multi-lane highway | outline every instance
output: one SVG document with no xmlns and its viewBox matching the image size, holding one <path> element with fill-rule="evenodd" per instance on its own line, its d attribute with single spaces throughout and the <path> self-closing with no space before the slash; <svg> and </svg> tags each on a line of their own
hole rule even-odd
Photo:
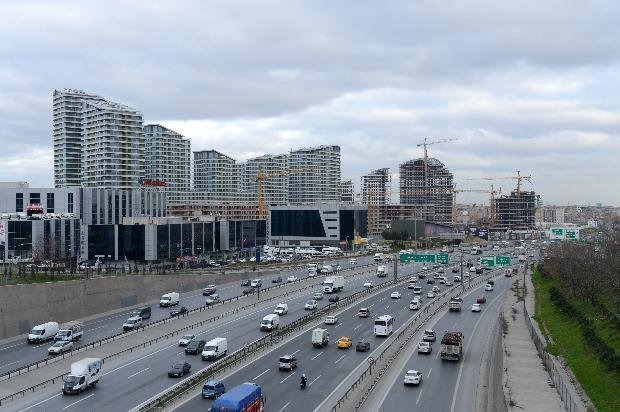
<svg viewBox="0 0 620 412">
<path fill-rule="evenodd" d="M 192 363 L 192 371 L 196 371 L 208 365 L 207 361 L 202 361 L 199 356 L 185 354 L 182 348 L 177 345 L 178 336 L 161 342 L 152 346 L 106 363 L 101 381 L 97 388 L 76 397 L 64 396 L 60 395 L 60 384 L 57 388 L 52 386 L 36 392 L 24 399 L 14 401 L 6 406 L 11 410 L 44 410 L 49 411 L 70 410 L 74 408 L 83 408 L 101 410 L 127 410 L 175 384 L 178 380 L 168 378 L 167 373 L 173 362 L 181 360 Z M 278 302 L 272 302 L 259 306 L 250 312 L 241 312 L 211 324 L 196 332 L 197 337 L 208 340 L 215 337 L 227 337 L 229 353 L 265 334 L 259 330 L 260 321 L 264 315 L 272 312 Z M 289 304 L 289 313 L 283 317 L 283 325 L 305 315 L 303 306 L 312 294 L 320 290 L 320 285 L 317 288 L 284 298 L 280 302 Z M 374 266 L 361 271 L 360 275 L 346 279 L 345 289 L 347 295 L 363 289 L 363 282 L 376 277 Z M 326 298 L 318 306 L 323 306 L 328 303 Z"/>
<path fill-rule="evenodd" d="M 361 362 L 365 362 L 368 354 L 356 353 L 354 348 L 336 350 L 335 341 L 342 336 L 350 336 L 355 342 L 362 337 L 370 338 L 372 351 L 386 341 L 372 335 L 373 316 L 385 313 L 394 315 L 397 320 L 396 328 L 412 314 L 408 307 L 412 292 L 403 285 L 385 290 L 339 315 L 340 321 L 334 326 L 329 326 L 332 342 L 327 348 L 320 350 L 312 348 L 308 332 L 288 342 L 283 348 L 256 361 L 242 370 L 226 378 L 225 383 L 229 388 L 238 383 L 253 380 L 264 386 L 269 400 L 269 408 L 275 410 L 283 408 L 311 410 L 352 370 Z M 48 387 L 6 405 L 8 410 L 43 410 L 48 411 L 71 410 L 76 408 L 92 410 L 127 410 L 174 385 L 179 380 L 167 378 L 167 372 L 174 361 L 189 361 L 192 365 L 193 373 L 209 364 L 198 356 L 186 355 L 176 342 L 177 338 L 172 338 L 153 345 L 144 350 L 140 350 L 106 363 L 100 385 L 95 389 L 74 397 L 60 395 L 60 385 Z M 229 353 L 265 334 L 259 330 L 259 322 L 265 314 L 271 313 L 278 302 L 269 302 L 248 312 L 241 312 L 205 326 L 195 334 L 206 340 L 216 337 L 227 337 Z M 315 291 L 321 290 L 318 285 L 316 289 L 308 290 L 283 298 L 281 303 L 289 303 L 289 313 L 282 318 L 282 326 L 305 315 L 303 305 Z M 343 296 L 362 290 L 364 281 L 372 280 L 375 285 L 380 281 L 376 276 L 374 267 L 370 267 L 358 275 L 347 278 Z M 293 353 L 299 358 L 300 366 L 294 373 L 277 372 L 277 358 L 286 353 Z M 205 409 L 210 401 L 203 401 L 199 396 L 182 406 L 182 410 Z M 422 269 L 422 264 L 400 265 L 399 276 L 408 276 Z M 298 389 L 298 379 L 302 371 L 309 376 L 309 389 L 302 393 Z M 362 306 L 370 307 L 371 316 L 365 319 L 357 318 L 357 309 Z M 218 287 L 218 293 L 230 287 L 232 293 L 240 294 L 241 288 L 237 283 Z M 401 299 L 390 299 L 389 294 L 396 287 L 403 295 Z M 194 296 L 197 300 L 196 305 L 203 305 L 204 298 L 197 292 Z M 429 302 L 424 296 L 430 285 L 421 282 L 424 289 L 423 302 Z M 191 307 L 184 298 L 182 304 Z M 119 323 L 125 318 L 121 316 L 117 319 Z M 327 304 L 326 298 L 319 305 Z M 451 272 L 445 274 L 451 278 Z"/>
<path fill-rule="evenodd" d="M 17 341 L 13 340 L 0 345 L 0 374 L 4 373 L 46 358 L 48 357 L 47 349 L 53 343 L 49 341 L 35 345 L 27 344 L 25 334 L 22 340 Z M 83 323 L 84 331 L 83 338 L 75 344 L 75 348 L 122 332 L 122 325 L 131 312 L 133 308 L 120 312 L 93 317 Z M 181 305 L 186 307 L 190 310 L 204 305 L 206 298 L 202 296 L 202 289 L 181 294 Z M 217 286 L 217 292 L 221 299 L 225 299 L 241 295 L 244 288 L 240 286 L 240 282 L 230 282 Z M 157 305 L 150 305 L 152 309 L 151 319 L 146 322 L 152 322 L 170 317 L 170 311 L 175 308 L 161 308 Z M 306 278 L 308 273 L 305 266 L 279 274 L 285 283 L 288 275 L 294 275 L 301 279 Z M 361 265 L 372 261 L 372 256 L 360 256 L 357 264 Z M 344 268 L 350 267 L 349 258 L 341 258 L 336 261 Z M 269 287 L 273 285 L 271 281 L 276 275 L 264 277 L 264 287 Z M 257 272 L 255 277 L 262 277 L 261 273 Z"/>
<path fill-rule="evenodd" d="M 450 412 L 457 411 L 474 411 L 477 386 L 483 352 L 492 326 L 497 322 L 504 295 L 510 283 L 510 278 L 498 277 L 495 281 L 494 290 L 485 292 L 483 286 L 478 287 L 464 297 L 462 312 L 445 312 L 436 323 L 425 326 L 436 331 L 437 339 L 432 345 L 433 349 L 430 354 L 419 354 L 415 352 L 406 360 L 394 378 L 391 389 L 380 403 L 380 410 L 391 411 L 423 411 L 434 410 Z M 444 361 L 440 360 L 440 342 L 445 330 L 464 332 L 464 357 L 458 362 Z M 406 371 L 412 369 L 423 373 L 422 383 L 418 387 L 404 386 L 403 379 Z M 471 307 L 479 295 L 484 295 L 488 301 L 482 305 L 482 313 L 472 312 Z"/>
</svg>

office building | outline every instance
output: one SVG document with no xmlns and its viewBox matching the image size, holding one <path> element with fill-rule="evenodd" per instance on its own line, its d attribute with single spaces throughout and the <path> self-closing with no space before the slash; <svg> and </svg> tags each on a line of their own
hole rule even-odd
<svg viewBox="0 0 620 412">
<path fill-rule="evenodd" d="M 80 186 L 82 179 L 82 165 L 81 161 L 82 153 L 82 104 L 84 100 L 105 101 L 101 97 L 78 90 L 66 89 L 61 91 L 53 90 L 53 135 L 54 157 L 54 179 L 56 187 Z"/>
<path fill-rule="evenodd" d="M 140 179 L 144 178 L 146 170 L 145 165 L 146 152 L 142 113 L 125 105 L 106 101 L 82 100 L 82 186 L 87 187 L 129 189 L 139 187 Z"/>
<path fill-rule="evenodd" d="M 185 138 L 180 134 L 176 132 L 157 124 L 150 124 L 144 126 L 146 141 L 146 179 L 163 182 L 166 184 L 162 188 L 170 199 L 178 197 L 179 193 L 190 191 L 190 166 L 191 158 L 190 140 Z"/>
<path fill-rule="evenodd" d="M 408 161 L 401 164 L 399 168 L 400 176 L 400 204 L 432 205 L 434 212 L 434 216 L 429 220 L 435 223 L 446 225 L 452 225 L 453 191 L 453 176 L 445 166 L 438 160 L 430 157 L 426 166 L 423 158 Z"/>
</svg>

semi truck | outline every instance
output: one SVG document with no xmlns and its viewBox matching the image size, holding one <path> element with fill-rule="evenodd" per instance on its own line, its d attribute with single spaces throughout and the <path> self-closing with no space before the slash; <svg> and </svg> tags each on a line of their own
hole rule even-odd
<svg viewBox="0 0 620 412">
<path fill-rule="evenodd" d="M 442 360 L 447 360 L 458 361 L 462 357 L 463 333 L 459 331 L 446 331 L 441 341 L 440 355 Z"/>
<path fill-rule="evenodd" d="M 100 379 L 103 362 L 101 358 L 84 358 L 82 360 L 72 363 L 69 375 L 64 378 L 64 382 L 62 392 L 64 394 L 80 393 L 89 387 L 89 386 L 94 388 Z"/>
<path fill-rule="evenodd" d="M 344 286 L 344 276 L 330 276 L 326 277 L 323 283 L 323 291 L 326 293 L 334 293 L 343 290 Z"/>
<path fill-rule="evenodd" d="M 212 412 L 262 412 L 264 407 L 264 399 L 262 395 L 262 391 L 260 386 L 254 383 L 243 383 L 235 387 L 223 394 L 212 403 L 210 410 Z"/>
</svg>

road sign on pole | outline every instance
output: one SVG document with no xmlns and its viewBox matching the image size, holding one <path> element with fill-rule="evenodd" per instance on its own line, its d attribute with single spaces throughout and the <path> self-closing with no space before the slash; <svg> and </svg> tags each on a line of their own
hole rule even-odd
<svg viewBox="0 0 620 412">
<path fill-rule="evenodd" d="M 500 266 L 506 266 L 511 264 L 511 260 L 510 256 L 495 256 L 495 263 Z"/>
<path fill-rule="evenodd" d="M 439 263 L 448 264 L 449 262 L 449 255 L 447 254 L 437 254 L 436 257 L 436 262 Z"/>
<path fill-rule="evenodd" d="M 495 257 L 483 257 L 485 258 L 480 258 L 479 262 L 481 265 L 494 266 L 495 266 L 496 262 Z"/>
</svg>

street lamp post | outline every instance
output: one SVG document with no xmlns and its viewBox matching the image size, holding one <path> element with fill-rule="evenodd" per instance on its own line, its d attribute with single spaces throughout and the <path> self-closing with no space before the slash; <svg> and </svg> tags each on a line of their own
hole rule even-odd
<svg viewBox="0 0 620 412">
<path fill-rule="evenodd" d="M 345 239 L 346 243 L 346 247 L 345 252 L 348 252 L 349 248 L 348 243 L 348 238 L 350 237 L 346 236 Z"/>
</svg>

